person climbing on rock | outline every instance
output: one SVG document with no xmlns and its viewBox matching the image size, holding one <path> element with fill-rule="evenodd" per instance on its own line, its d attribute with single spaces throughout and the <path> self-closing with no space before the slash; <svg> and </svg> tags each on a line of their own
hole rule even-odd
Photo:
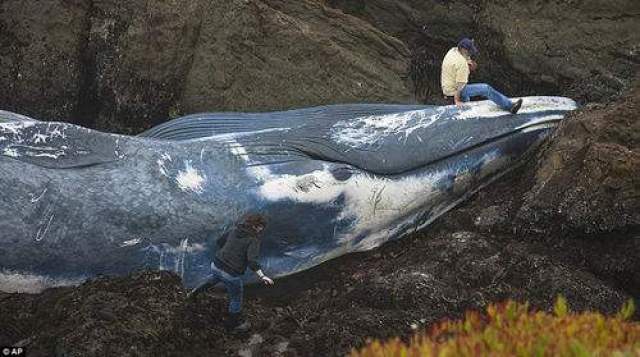
<svg viewBox="0 0 640 357">
<path fill-rule="evenodd" d="M 450 49 L 443 59 L 441 71 L 441 84 L 443 93 L 450 101 L 452 97 L 456 106 L 461 107 L 463 102 L 467 102 L 473 97 L 477 96 L 484 97 L 492 101 L 503 109 L 515 114 L 518 112 L 522 105 L 522 98 L 514 102 L 498 91 L 489 85 L 484 83 L 468 83 L 470 72 L 476 70 L 477 64 L 471 57 L 478 55 L 478 50 L 473 40 L 468 38 L 464 38 L 459 41 L 457 46 Z"/>
<path fill-rule="evenodd" d="M 217 249 L 211 264 L 211 276 L 202 284 L 191 291 L 188 296 L 193 296 L 220 282 L 224 284 L 229 297 L 228 318 L 225 325 L 228 332 L 244 332 L 250 328 L 250 323 L 242 318 L 241 311 L 243 288 L 242 276 L 248 267 L 257 274 L 260 279 L 267 285 L 273 285 L 274 281 L 263 273 L 258 261 L 260 248 L 260 234 L 266 226 L 266 219 L 260 214 L 251 213 L 244 216 L 236 226 L 226 232 L 216 241 Z"/>
</svg>

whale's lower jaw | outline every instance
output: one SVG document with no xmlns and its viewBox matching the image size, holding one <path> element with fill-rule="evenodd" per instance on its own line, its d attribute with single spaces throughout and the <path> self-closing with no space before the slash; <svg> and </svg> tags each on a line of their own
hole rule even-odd
<svg viewBox="0 0 640 357">
<path fill-rule="evenodd" d="M 336 245 L 322 251 L 314 250 L 309 246 L 300 247 L 298 252 L 289 249 L 286 257 L 280 252 L 274 252 L 266 258 L 265 266 L 277 276 L 284 276 L 308 269 L 323 262 L 351 252 L 371 250 L 391 240 L 398 239 L 423 228 L 439 217 L 520 164 L 551 132 L 557 121 L 545 121 L 522 129 L 508 136 L 429 166 L 419 171 L 396 178 L 368 176 L 364 179 L 356 175 L 342 182 L 332 181 L 327 169 L 300 176 L 287 175 L 283 178 L 276 177 L 264 184 L 263 196 L 271 200 L 301 205 L 313 205 L 319 207 L 331 207 L 338 196 L 342 198 L 341 210 L 331 219 L 326 219 L 329 225 L 339 224 L 340 218 L 351 217 L 353 222 L 346 231 L 334 233 Z M 313 192 L 315 186 L 302 192 L 296 189 L 301 183 L 315 183 L 319 187 L 329 187 L 324 194 Z M 392 216 L 376 215 L 376 205 L 398 213 Z M 299 224 L 304 225 L 308 218 L 303 216 L 298 218 Z M 358 189 L 363 186 L 368 188 L 367 192 Z M 324 229 L 318 225 L 317 230 Z M 411 198 L 405 201 L 402 197 Z M 318 210 L 317 215 L 323 214 Z M 311 256 L 308 251 L 314 252 Z"/>
</svg>

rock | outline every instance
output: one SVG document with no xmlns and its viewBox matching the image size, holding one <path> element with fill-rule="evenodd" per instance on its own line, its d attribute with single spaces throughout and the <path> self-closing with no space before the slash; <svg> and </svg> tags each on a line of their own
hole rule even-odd
<svg viewBox="0 0 640 357">
<path fill-rule="evenodd" d="M 405 42 L 411 51 L 410 74 L 412 85 L 413 94 L 419 101 L 429 104 L 444 104 L 439 83 L 441 62 L 448 49 L 456 44 L 460 36 L 471 36 L 477 32 L 477 26 L 475 20 L 479 5 L 475 2 L 461 1 L 437 1 L 405 0 L 395 1 L 373 0 L 328 0 L 328 4 L 371 23 L 379 29 L 396 37 Z M 493 58 L 488 62 L 493 66 L 497 59 Z"/>
<path fill-rule="evenodd" d="M 245 1 L 219 0 L 210 3 L 203 11 L 208 15 L 204 18 L 192 67 L 187 79 L 182 104 L 187 112 L 211 110 L 268 110 L 333 103 L 364 101 L 402 102 L 408 100 L 409 92 L 401 77 L 407 68 L 408 50 L 399 40 L 378 31 L 362 21 L 325 7 L 316 1 Z"/>
<path fill-rule="evenodd" d="M 264 338 L 259 334 L 253 334 L 243 345 L 244 347 L 239 350 L 238 353 L 239 356 L 244 357 L 259 356 L 260 354 L 258 353 L 260 346 L 264 341 Z"/>
<path fill-rule="evenodd" d="M 410 0 L 389 1 L 377 0 L 327 0 L 330 6 L 340 9 L 346 13 L 364 19 L 383 31 L 401 39 L 408 43 L 415 39 L 416 35 L 422 33 L 430 34 L 430 38 L 449 43 L 465 33 L 476 27 L 474 20 L 478 5 L 474 2 L 454 0 L 450 1 L 432 1 Z"/>
<path fill-rule="evenodd" d="M 570 1 L 548 2 L 520 1 L 489 1 L 484 3 L 478 17 L 479 33 L 498 34 L 498 41 L 494 40 L 488 55 L 502 57 L 520 75 L 511 79 L 513 83 L 524 80 L 549 86 L 575 99 L 585 101 L 605 101 L 614 99 L 630 86 L 639 63 L 640 32 L 637 25 L 640 20 L 640 3 L 636 1 L 620 0 L 593 0 L 579 3 Z M 488 36 L 483 36 L 484 42 L 491 43 Z"/>
<path fill-rule="evenodd" d="M 547 3 L 486 1 L 482 2 L 400 0 L 395 2 L 351 0 L 303 1 L 261 0 L 175 0 L 153 4 L 140 0 L 123 3 L 111 0 L 92 2 L 77 0 L 66 1 L 8 0 L 1 4 L 0 83 L 0 107 L 49 120 L 65 120 L 104 130 L 133 133 L 182 114 L 205 111 L 260 111 L 345 102 L 410 102 L 415 98 L 432 103 L 442 102 L 439 85 L 439 65 L 446 51 L 462 36 L 475 36 L 481 49 L 480 68 L 472 81 L 486 81 L 510 95 L 563 94 L 579 99 L 603 101 L 616 96 L 628 86 L 638 63 L 638 2 L 593 0 L 576 11 L 572 2 Z"/>
<path fill-rule="evenodd" d="M 65 1 L 37 1 L 8 0 L 0 2 L 0 108 L 28 115 L 36 115 L 44 119 L 63 120 L 71 118 L 77 109 L 81 88 L 80 84 L 82 75 L 83 65 L 79 55 L 84 45 L 84 34 L 87 29 L 87 19 L 89 8 L 86 1 L 79 0 Z"/>
<path fill-rule="evenodd" d="M 88 32 L 80 58 L 83 64 L 82 70 L 83 74 L 80 84 L 82 92 L 77 112 L 71 119 L 83 125 L 113 131 L 129 133 L 152 126 L 166 120 L 169 112 L 175 111 L 184 86 L 186 76 L 193 60 L 193 49 L 198 38 L 202 13 L 199 1 L 177 0 L 150 3 L 142 0 L 126 1 L 106 0 L 93 2 L 87 18 Z"/>
<path fill-rule="evenodd" d="M 547 2 L 519 1 L 429 1 L 407 0 L 396 1 L 372 0 L 328 0 L 329 4 L 355 16 L 362 18 L 384 31 L 400 38 L 407 43 L 412 52 L 411 73 L 417 98 L 429 103 L 442 101 L 439 85 L 440 64 L 445 52 L 464 36 L 474 37 L 480 49 L 478 72 L 472 75 L 472 82 L 487 82 L 511 96 L 539 94 L 563 94 L 581 101 L 607 101 L 615 98 L 631 85 L 634 74 L 638 69 L 640 34 L 637 24 L 640 19 L 640 2 L 621 0 L 612 1 L 596 0 L 578 3 L 569 1 Z"/>
<path fill-rule="evenodd" d="M 402 42 L 377 30 L 369 24 L 311 0 L 296 1 L 176 0 L 155 3 L 139 0 L 124 2 L 108 0 L 96 2 L 74 1 L 52 1 L 45 4 L 35 0 L 2 2 L 0 24 L 0 87 L 9 89 L 0 92 L 0 108 L 31 115 L 39 119 L 64 120 L 99 129 L 128 133 L 134 133 L 181 114 L 206 111 L 260 111 L 345 102 L 407 102 L 410 98 L 406 77 L 409 51 Z"/>
<path fill-rule="evenodd" d="M 506 214 L 507 208 L 497 205 L 493 205 L 488 207 L 481 211 L 479 215 L 475 218 L 474 223 L 477 226 L 482 229 L 489 229 L 493 226 L 500 225 L 504 224 L 508 218 Z"/>
<path fill-rule="evenodd" d="M 640 84 L 636 84 L 631 93 L 621 100 L 597 109 L 580 111 L 565 119 L 555 134 L 549 146 L 539 158 L 535 174 L 535 185 L 526 193 L 524 202 L 518 213 L 518 223 L 527 229 L 545 232 L 560 231 L 565 234 L 580 235 L 587 234 L 592 235 L 616 232 L 632 234 L 640 223 L 640 200 L 638 194 L 640 187 L 640 124 L 636 114 L 640 111 Z"/>
</svg>

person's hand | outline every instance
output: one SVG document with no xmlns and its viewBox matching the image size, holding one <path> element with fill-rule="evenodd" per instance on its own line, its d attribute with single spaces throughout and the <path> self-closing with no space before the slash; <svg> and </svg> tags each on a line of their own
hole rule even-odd
<svg viewBox="0 0 640 357">
<path fill-rule="evenodd" d="M 265 284 L 266 285 L 273 285 L 274 283 L 274 281 L 270 278 L 266 276 L 264 276 L 261 278 L 262 280 Z"/>
<path fill-rule="evenodd" d="M 455 104 L 458 109 L 460 109 L 464 108 L 464 102 L 460 101 L 455 101 Z"/>
<path fill-rule="evenodd" d="M 477 70 L 478 65 L 477 64 L 474 60 L 469 60 L 468 62 L 469 70 L 472 72 L 476 70 Z"/>
</svg>

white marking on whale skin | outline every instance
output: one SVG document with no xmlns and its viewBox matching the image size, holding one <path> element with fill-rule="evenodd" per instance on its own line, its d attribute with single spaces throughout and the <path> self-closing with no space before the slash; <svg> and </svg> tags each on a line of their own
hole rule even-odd
<svg viewBox="0 0 640 357">
<path fill-rule="evenodd" d="M 128 247 L 136 245 L 142 242 L 142 238 L 136 238 L 122 242 L 119 246 L 122 247 Z"/>
<path fill-rule="evenodd" d="M 51 213 L 48 220 L 45 225 L 46 226 L 41 226 L 38 230 L 36 234 L 35 241 L 39 242 L 40 241 L 45 238 L 48 232 L 52 222 L 55 216 L 55 214 Z"/>
<path fill-rule="evenodd" d="M 202 252 L 207 250 L 207 248 L 204 244 L 200 243 L 189 243 L 188 238 L 184 238 L 178 246 L 173 246 L 165 243 L 159 248 L 153 244 L 152 247 L 156 248 L 153 250 L 159 251 L 163 251 L 167 253 L 174 254 L 179 254 L 185 251 L 193 253 L 196 252 Z"/>
<path fill-rule="evenodd" d="M 428 110 L 415 110 L 406 112 L 383 115 L 376 115 L 361 117 L 347 121 L 342 121 L 335 123 L 331 129 L 331 137 L 336 143 L 340 143 L 348 145 L 352 147 L 359 147 L 371 145 L 381 138 L 392 134 L 403 133 L 405 141 L 413 131 L 425 128 L 433 124 L 440 118 L 444 111 L 438 110 L 434 114 Z"/>
<path fill-rule="evenodd" d="M 39 293 L 46 289 L 55 287 L 66 286 L 72 286 L 79 285 L 88 279 L 86 277 L 64 278 L 52 278 L 44 276 L 21 272 L 10 271 L 3 269 L 0 273 L 0 291 L 8 293 Z"/>
<path fill-rule="evenodd" d="M 272 201 L 288 200 L 304 203 L 313 203 L 321 205 L 330 205 L 340 196 L 344 197 L 344 207 L 335 220 L 355 219 L 349 231 L 337 233 L 337 242 L 346 242 L 366 232 L 367 236 L 354 246 L 345 245 L 319 258 L 323 261 L 350 251 L 359 251 L 373 249 L 397 235 L 411 225 L 428 209 L 432 214 L 428 222 L 419 224 L 419 228 L 424 227 L 439 215 L 449 210 L 478 189 L 466 187 L 467 182 L 465 178 L 469 175 L 468 168 L 462 168 L 452 174 L 458 179 L 454 184 L 467 191 L 460 200 L 439 202 L 438 196 L 442 194 L 434 188 L 434 184 L 451 173 L 445 170 L 433 173 L 422 173 L 400 178 L 377 177 L 366 173 L 355 174 L 345 181 L 337 181 L 325 166 L 325 170 L 318 170 L 301 176 L 289 175 L 275 176 L 259 187 L 257 193 L 261 198 Z M 492 175 L 504 165 L 503 158 L 497 149 L 485 154 L 481 159 L 484 175 Z"/>
<path fill-rule="evenodd" d="M 55 154 L 45 153 L 31 153 L 27 156 L 38 157 L 47 157 L 53 159 L 57 159 L 61 156 L 63 156 L 67 155 L 63 152 L 59 152 Z"/>
<path fill-rule="evenodd" d="M 163 250 L 161 250 L 160 253 L 159 261 L 159 265 L 158 269 L 161 270 L 169 270 L 165 264 L 165 258 L 166 252 Z"/>
<path fill-rule="evenodd" d="M 185 192 L 190 191 L 197 193 L 203 193 L 203 186 L 205 182 L 206 176 L 202 175 L 197 169 L 192 167 L 190 161 L 185 161 L 185 170 L 179 171 L 176 177 L 176 181 L 180 189 Z"/>
<path fill-rule="evenodd" d="M 114 154 L 118 159 L 122 159 L 126 157 L 126 153 L 120 151 L 120 137 L 116 137 L 115 142 L 115 147 Z"/>
<path fill-rule="evenodd" d="M 63 139 L 66 139 L 66 135 L 64 131 L 64 125 L 59 126 L 61 127 L 55 127 L 53 130 L 49 131 L 49 134 L 51 138 L 54 138 L 59 137 Z M 59 129 L 62 127 L 62 130 Z"/>
<path fill-rule="evenodd" d="M 1 130 L 6 133 L 10 133 L 16 135 L 20 135 L 22 130 L 23 129 L 28 128 L 33 126 L 37 123 L 33 121 L 22 121 L 18 122 L 8 122 L 4 123 L 0 122 L 0 130 Z"/>
<path fill-rule="evenodd" d="M 36 157 L 46 157 L 54 159 L 57 159 L 61 156 L 65 156 L 66 152 L 57 148 L 51 147 L 41 147 L 28 145 L 16 144 L 9 147 L 5 148 L 3 154 L 6 156 L 17 157 L 21 156 Z M 17 149 L 21 149 L 23 155 L 20 154 Z"/>
<path fill-rule="evenodd" d="M 196 141 L 202 141 L 203 139 L 207 140 L 212 138 L 220 140 L 231 140 L 235 141 L 236 138 L 238 138 L 251 135 L 267 133 L 274 132 L 282 131 L 286 132 L 291 130 L 291 128 L 287 127 L 282 128 L 272 128 L 264 129 L 249 131 L 239 132 L 225 133 L 212 135 L 207 137 L 194 139 Z"/>
<path fill-rule="evenodd" d="M 3 141 L 9 140 L 4 136 L 0 136 L 0 142 Z"/>
<path fill-rule="evenodd" d="M 498 172 L 500 168 L 504 167 L 503 163 L 504 157 L 500 155 L 499 149 L 487 153 L 481 158 L 484 175 L 490 175 L 495 174 L 491 179 L 481 185 L 471 189 L 457 199 L 451 202 L 445 200 L 431 207 L 427 207 L 430 213 L 430 218 L 425 221 L 417 223 L 418 220 L 425 211 L 425 209 L 415 209 L 399 223 L 392 227 L 390 226 L 371 233 L 356 245 L 348 248 L 348 252 L 365 251 L 378 247 L 389 240 L 389 237 L 397 237 L 420 230 L 430 224 L 443 214 L 449 211 L 472 195 L 499 178 L 512 169 L 509 169 Z M 456 177 L 463 177 L 468 173 L 467 168 L 455 172 Z M 433 200 L 438 193 L 435 192 L 423 201 Z M 405 228 L 413 226 L 410 231 Z"/>
<path fill-rule="evenodd" d="M 31 203 L 35 203 L 39 201 L 45 194 L 48 190 L 48 189 L 49 188 L 45 187 L 41 194 L 38 196 L 32 195 L 32 197 L 30 201 Z"/>
<path fill-rule="evenodd" d="M 157 160 L 157 165 L 158 163 L 160 173 L 165 177 L 169 177 L 165 164 L 165 162 L 170 161 L 171 163 L 172 159 L 171 156 L 166 153 L 161 154 L 161 158 Z"/>
<path fill-rule="evenodd" d="M 245 162 L 250 163 L 250 158 L 249 160 L 248 154 L 245 148 L 235 140 L 230 140 L 229 147 L 232 154 L 241 158 L 245 161 Z"/>
<path fill-rule="evenodd" d="M 549 115 L 535 118 L 526 123 L 515 128 L 515 130 L 519 130 L 523 128 L 533 127 L 531 128 L 536 129 L 542 127 L 538 125 L 538 124 L 550 122 L 551 121 L 560 120 L 564 118 L 564 117 L 565 116 L 557 114 L 559 115 Z M 551 122 L 551 126 L 555 126 L 556 124 Z"/>
<path fill-rule="evenodd" d="M 512 101 L 523 99 L 523 104 L 517 115 L 524 114 L 531 114 L 544 111 L 553 110 L 569 111 L 577 109 L 577 103 L 571 99 L 563 97 L 556 97 L 534 96 L 535 97 L 512 98 Z M 487 118 L 496 117 L 509 114 L 508 112 L 500 108 L 495 104 L 487 99 L 483 101 L 468 102 L 464 104 L 464 109 L 457 111 L 452 118 L 458 120 L 462 120 L 476 118 Z M 446 108 L 451 108 L 454 106 L 447 106 Z"/>
<path fill-rule="evenodd" d="M 39 132 L 37 133 L 36 133 L 32 136 L 32 140 L 34 144 L 45 143 L 49 137 L 48 135 L 42 134 Z"/>
<path fill-rule="evenodd" d="M 178 250 L 178 256 L 176 260 L 175 258 L 175 262 L 174 271 L 183 278 L 184 278 L 184 267 L 185 257 L 188 252 L 190 252 L 190 246 L 189 248 L 188 238 L 186 238 L 182 240 Z"/>
<path fill-rule="evenodd" d="M 168 173 L 166 171 L 166 167 L 164 166 L 164 162 L 159 159 L 158 161 L 157 159 L 157 163 L 159 166 L 159 170 L 162 176 L 168 177 Z"/>
<path fill-rule="evenodd" d="M 14 148 L 8 147 L 3 150 L 3 155 L 5 156 L 12 157 L 16 158 L 20 156 L 18 152 Z"/>
<path fill-rule="evenodd" d="M 547 122 L 549 123 L 543 123 L 537 124 L 533 126 L 529 126 L 523 129 L 522 132 L 525 133 L 538 130 L 550 128 L 554 128 L 558 125 L 557 124 L 552 122 Z"/>
<path fill-rule="evenodd" d="M 342 194 L 345 200 L 344 207 L 337 220 L 356 219 L 348 235 L 351 237 L 367 231 L 375 232 L 383 229 L 391 223 L 401 217 L 420 208 L 436 194 L 433 188 L 433 183 L 440 179 L 445 173 L 429 174 L 421 174 L 395 179 L 374 176 L 364 173 L 355 174 L 345 181 L 337 181 L 325 166 L 325 170 L 318 170 L 305 175 L 298 176 L 292 175 L 283 175 L 266 181 L 257 191 L 258 195 L 269 201 L 290 200 L 303 203 L 330 204 Z M 342 239 L 348 238 L 343 235 Z"/>
<path fill-rule="evenodd" d="M 17 147 L 23 149 L 27 149 L 37 151 L 59 151 L 59 149 L 54 147 L 44 146 L 39 146 L 25 145 L 19 144 L 21 145 L 16 145 L 13 147 Z"/>
<path fill-rule="evenodd" d="M 247 165 L 246 171 L 252 176 L 259 182 L 264 182 L 269 179 L 273 177 L 269 168 L 263 165 L 253 165 L 255 164 L 250 158 L 245 148 L 234 139 L 230 139 L 227 144 L 229 147 L 231 153 L 239 158 L 244 161 Z"/>
</svg>

